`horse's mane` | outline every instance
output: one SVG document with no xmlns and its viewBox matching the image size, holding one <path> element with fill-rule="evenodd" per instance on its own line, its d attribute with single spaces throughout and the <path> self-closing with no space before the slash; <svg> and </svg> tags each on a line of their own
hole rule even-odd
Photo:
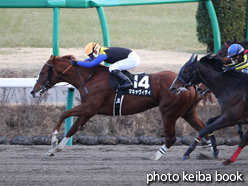
<svg viewBox="0 0 248 186">
<path fill-rule="evenodd" d="M 76 58 L 72 55 L 65 55 L 63 56 L 56 56 L 56 59 L 59 59 L 64 61 L 65 60 L 72 60 L 70 59 L 76 60 Z"/>
<path fill-rule="evenodd" d="M 55 56 L 51 55 L 49 61 L 56 61 L 69 62 L 72 60 L 70 59 L 76 60 L 76 58 L 72 55 L 59 56 Z"/>
<path fill-rule="evenodd" d="M 216 71 L 221 72 L 223 71 L 223 65 L 224 65 L 223 61 L 216 56 L 212 56 L 212 54 L 209 54 L 205 56 L 200 59 L 200 62 L 206 63 L 212 66 Z"/>
</svg>

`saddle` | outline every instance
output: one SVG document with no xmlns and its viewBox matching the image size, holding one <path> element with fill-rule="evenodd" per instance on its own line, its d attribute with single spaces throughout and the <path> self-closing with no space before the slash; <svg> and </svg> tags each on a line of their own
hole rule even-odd
<svg viewBox="0 0 248 186">
<path fill-rule="evenodd" d="M 121 82 L 120 81 L 118 78 L 111 74 L 110 74 L 109 78 L 109 82 L 113 91 L 117 93 L 116 94 L 113 109 L 113 116 L 120 115 L 121 115 L 121 108 L 122 102 L 124 98 L 124 95 L 144 96 L 152 96 L 152 88 L 151 84 L 150 75 L 145 73 L 137 73 L 133 74 L 128 71 L 122 71 L 122 73 L 129 77 L 133 84 L 133 88 L 125 89 L 120 89 L 118 88 Z"/>
</svg>

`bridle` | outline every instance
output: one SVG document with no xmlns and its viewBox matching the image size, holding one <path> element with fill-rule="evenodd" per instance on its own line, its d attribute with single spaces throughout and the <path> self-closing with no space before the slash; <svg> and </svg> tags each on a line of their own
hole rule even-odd
<svg viewBox="0 0 248 186">
<path fill-rule="evenodd" d="M 216 77 L 226 72 L 224 71 L 223 71 L 209 78 L 205 79 L 202 77 L 199 71 L 199 66 L 197 62 L 196 61 L 196 65 L 190 62 L 185 62 L 188 64 L 189 64 L 194 67 L 194 68 L 190 76 L 185 80 L 182 79 L 184 78 L 179 77 L 179 75 L 178 73 L 177 79 L 179 79 L 183 84 L 183 88 L 184 86 L 187 90 L 190 86 L 194 86 L 198 84 L 203 83 L 215 78 Z M 193 82 L 193 80 L 194 80 L 196 76 L 201 77 L 199 78 L 203 80 L 199 82 Z M 189 83 L 186 83 L 187 82 Z"/>
<path fill-rule="evenodd" d="M 52 84 L 53 83 L 57 80 L 59 80 L 57 79 L 63 75 L 63 73 L 58 77 L 56 72 L 53 67 L 53 64 L 50 64 L 46 63 L 44 64 L 49 66 L 48 74 L 45 80 L 43 81 L 45 82 L 42 82 L 37 79 L 36 81 L 42 85 L 41 93 L 42 92 L 44 92 L 48 90 L 48 86 L 49 88 Z M 55 73 L 56 77 L 57 78 L 53 81 L 52 82 L 53 72 Z"/>
<path fill-rule="evenodd" d="M 226 43 L 226 41 L 224 44 L 227 48 L 228 50 L 229 47 Z"/>
<path fill-rule="evenodd" d="M 63 75 L 74 65 L 70 64 L 70 66 L 65 69 L 60 75 L 57 75 L 57 74 L 53 66 L 53 64 L 50 64 L 46 63 L 44 64 L 49 66 L 48 74 L 45 80 L 43 81 L 45 82 L 42 82 L 37 79 L 36 81 L 42 85 L 41 92 L 42 93 L 46 92 L 48 89 L 50 87 Z M 82 82 L 79 86 L 78 88 L 82 86 L 84 86 L 84 88 L 87 95 L 88 93 L 88 91 L 85 85 L 85 82 L 88 81 L 95 71 L 96 67 L 95 67 L 90 75 L 84 80 L 83 80 L 81 75 L 77 67 L 75 66 L 76 69 L 79 75 Z M 53 73 L 53 71 L 56 77 L 52 82 Z M 71 59 L 72 61 L 72 58 Z"/>
<path fill-rule="evenodd" d="M 192 66 L 193 66 L 194 69 L 193 70 L 189 77 L 185 80 L 182 80 L 184 79 L 180 77 L 179 74 L 178 74 L 176 78 L 180 80 L 183 84 L 183 88 L 184 87 L 187 89 L 189 89 L 190 86 L 194 86 L 194 83 L 193 85 L 192 80 L 197 76 L 195 75 L 200 75 L 198 69 L 194 64 L 190 62 L 186 62 L 186 64 L 188 64 Z M 187 82 L 189 83 L 186 83 Z"/>
</svg>

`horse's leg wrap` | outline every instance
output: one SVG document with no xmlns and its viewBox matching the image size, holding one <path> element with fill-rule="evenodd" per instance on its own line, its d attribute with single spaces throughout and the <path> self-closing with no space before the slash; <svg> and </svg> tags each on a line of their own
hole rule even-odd
<svg viewBox="0 0 248 186">
<path fill-rule="evenodd" d="M 238 146 L 238 147 L 230 159 L 231 162 L 235 162 L 238 156 L 242 150 L 242 148 Z"/>
<path fill-rule="evenodd" d="M 60 152 L 66 144 L 67 142 L 70 138 L 64 137 L 60 143 L 54 148 L 48 151 L 45 155 L 48 156 L 54 156 L 54 153 Z"/>
<path fill-rule="evenodd" d="M 57 146 L 58 142 L 57 137 L 58 132 L 56 129 L 53 133 L 52 131 L 52 137 L 51 142 L 52 148 L 55 148 Z"/>
<path fill-rule="evenodd" d="M 212 156 L 216 158 L 217 160 L 219 152 L 217 149 L 217 143 L 216 139 L 214 135 L 214 133 L 212 133 L 210 134 L 209 135 L 212 146 L 212 150 L 211 148 L 212 152 Z"/>
<path fill-rule="evenodd" d="M 227 166 L 232 163 L 235 162 L 238 156 L 242 150 L 242 149 L 239 145 L 238 147 L 234 153 L 231 157 L 231 158 L 228 159 L 221 163 L 221 165 Z"/>
<path fill-rule="evenodd" d="M 156 160 L 160 159 L 163 154 L 168 150 L 166 146 L 165 147 L 165 143 L 150 159 L 152 160 Z"/>
<path fill-rule="evenodd" d="M 193 150 L 194 152 L 194 150 L 200 141 L 201 139 L 198 135 L 193 142 L 189 147 L 185 154 L 184 155 L 182 159 L 182 161 L 188 160 L 190 158 L 190 154 Z"/>
</svg>

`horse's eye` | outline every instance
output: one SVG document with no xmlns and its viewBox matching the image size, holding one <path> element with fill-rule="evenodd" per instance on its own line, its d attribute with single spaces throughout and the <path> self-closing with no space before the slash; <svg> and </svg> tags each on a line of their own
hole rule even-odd
<svg viewBox="0 0 248 186">
<path fill-rule="evenodd" d="M 187 74 L 188 72 L 188 70 L 184 69 L 183 72 L 183 74 Z"/>
<path fill-rule="evenodd" d="M 42 77 L 45 73 L 44 72 L 40 72 L 40 74 Z"/>
</svg>

